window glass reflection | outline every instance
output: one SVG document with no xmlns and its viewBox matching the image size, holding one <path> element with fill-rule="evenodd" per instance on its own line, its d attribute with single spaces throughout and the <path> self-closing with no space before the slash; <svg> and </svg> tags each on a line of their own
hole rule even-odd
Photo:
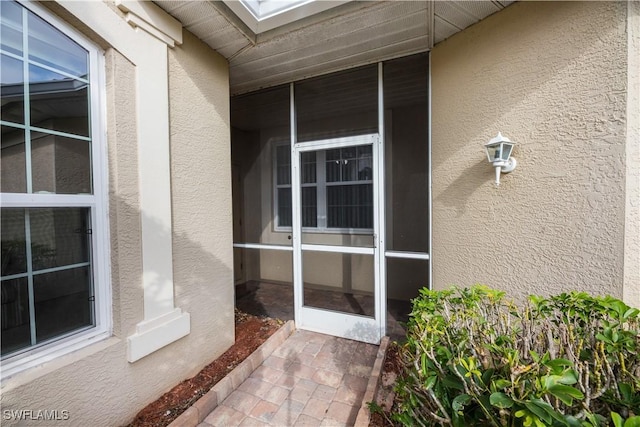
<svg viewBox="0 0 640 427">
<path fill-rule="evenodd" d="M 88 85 L 78 80 L 72 79 L 37 66 L 29 65 L 30 82 L 29 89 L 31 122 L 32 126 L 85 136 L 89 136 L 89 114 Z"/>
<path fill-rule="evenodd" d="M 33 60 L 58 69 L 78 77 L 87 77 L 88 73 L 88 52 L 83 48 L 68 37 L 33 13 L 28 12 L 28 16 L 29 36 L 28 40 L 29 46 L 29 59 Z"/>
<path fill-rule="evenodd" d="M 90 271 L 89 267 L 81 267 L 44 274 L 34 275 L 34 290 L 36 329 L 36 336 L 38 342 L 87 326 L 92 326 L 94 322 L 92 318 L 93 301 L 91 289 Z"/>
<path fill-rule="evenodd" d="M 61 194 L 88 194 L 92 192 L 91 183 L 91 165 L 90 142 L 39 132 L 32 132 L 31 147 L 33 192 L 43 192 Z"/>
<path fill-rule="evenodd" d="M 26 176 L 25 139 L 25 134 L 24 130 L 7 126 L 1 126 L 1 145 L 0 156 L 1 162 L 0 191 L 4 193 L 27 193 Z"/>
<path fill-rule="evenodd" d="M 5 55 L 1 55 L 0 62 L 0 78 L 2 102 L 1 115 L 1 120 L 15 123 L 24 124 L 24 73 L 22 61 Z"/>
<path fill-rule="evenodd" d="M 16 279 L 4 280 L 0 283 L 2 296 L 1 333 L 1 351 L 3 355 L 31 345 L 29 313 L 28 282 L 26 277 Z"/>
<path fill-rule="evenodd" d="M 23 46 L 22 41 L 23 37 L 22 26 L 22 9 L 19 5 L 12 1 L 0 1 L 0 46 L 3 50 L 22 56 Z"/>
<path fill-rule="evenodd" d="M 88 220 L 86 210 L 77 208 L 58 208 L 54 209 L 37 209 L 31 210 L 30 217 L 32 268 L 35 271 L 44 269 L 76 264 L 89 261 Z"/>
<path fill-rule="evenodd" d="M 7 209 L 2 209 L 1 226 L 0 230 L 1 238 L 1 255 L 2 259 L 1 276 L 8 276 L 27 272 L 26 240 L 25 233 L 25 209 L 17 208 L 9 208 Z"/>
</svg>

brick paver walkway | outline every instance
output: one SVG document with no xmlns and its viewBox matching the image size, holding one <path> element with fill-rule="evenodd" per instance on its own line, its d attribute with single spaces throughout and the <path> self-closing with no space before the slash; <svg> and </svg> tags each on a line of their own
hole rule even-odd
<svg viewBox="0 0 640 427">
<path fill-rule="evenodd" d="M 376 356 L 377 346 L 307 331 L 297 330 L 277 349 L 234 391 L 205 418 L 198 427 L 247 426 L 352 426 L 358 414 Z"/>
</svg>

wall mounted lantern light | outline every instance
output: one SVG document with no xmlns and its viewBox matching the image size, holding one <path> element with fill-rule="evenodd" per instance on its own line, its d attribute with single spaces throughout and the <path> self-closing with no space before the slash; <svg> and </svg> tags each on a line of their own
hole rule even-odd
<svg viewBox="0 0 640 427">
<path fill-rule="evenodd" d="M 511 153 L 515 144 L 509 139 L 503 136 L 499 132 L 497 136 L 493 138 L 487 143 L 485 145 L 488 161 L 491 162 L 495 170 L 495 181 L 497 187 L 500 183 L 500 173 L 507 173 L 513 171 L 516 167 L 517 163 L 515 158 L 511 157 Z"/>
</svg>

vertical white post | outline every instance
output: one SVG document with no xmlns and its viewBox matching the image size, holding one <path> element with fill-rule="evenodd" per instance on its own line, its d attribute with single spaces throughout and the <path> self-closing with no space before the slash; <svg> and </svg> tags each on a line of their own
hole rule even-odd
<svg viewBox="0 0 640 427">
<path fill-rule="evenodd" d="M 302 236 L 302 232 L 300 210 L 301 201 L 300 186 L 299 161 L 299 154 L 296 148 L 297 138 L 297 133 L 295 107 L 295 96 L 294 83 L 290 83 L 290 129 L 291 169 L 292 213 L 292 235 L 293 257 L 294 303 L 294 320 L 296 325 L 300 325 L 302 320 L 301 315 L 301 310 L 303 303 L 303 281 L 301 244 Z"/>
<path fill-rule="evenodd" d="M 374 147 L 377 152 L 377 167 L 374 168 L 374 182 L 377 183 L 377 204 L 375 204 L 378 214 L 378 219 L 375 231 L 378 240 L 376 243 L 377 248 L 375 254 L 378 267 L 377 272 L 378 279 L 376 286 L 376 291 L 377 311 L 376 316 L 380 326 L 380 337 L 386 336 L 386 313 L 387 309 L 386 290 L 386 260 L 385 256 L 386 238 L 386 222 L 385 207 L 386 203 L 385 194 L 385 132 L 384 95 L 383 62 L 378 63 L 378 131 L 379 137 L 378 142 Z"/>
</svg>

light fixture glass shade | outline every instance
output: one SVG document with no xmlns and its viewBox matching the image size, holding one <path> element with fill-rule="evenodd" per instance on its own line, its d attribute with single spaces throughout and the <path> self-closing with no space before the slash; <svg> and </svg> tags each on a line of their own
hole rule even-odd
<svg viewBox="0 0 640 427">
<path fill-rule="evenodd" d="M 492 164 L 495 169 L 495 174 L 496 178 L 495 182 L 498 187 L 500 183 L 500 174 L 510 172 L 514 170 L 517 163 L 515 159 L 511 157 L 512 150 L 515 144 L 512 141 L 505 137 L 499 132 L 498 135 L 485 144 L 485 148 L 488 161 Z"/>
<path fill-rule="evenodd" d="M 488 161 L 491 162 L 495 161 L 500 159 L 500 144 L 495 144 L 490 146 L 488 145 L 485 146 L 487 154 Z"/>
<path fill-rule="evenodd" d="M 514 144 L 510 139 L 505 137 L 498 133 L 498 135 L 485 144 L 485 147 L 487 154 L 488 161 L 492 163 L 499 162 L 503 163 L 508 161 L 510 157 Z"/>
<path fill-rule="evenodd" d="M 508 161 L 510 156 L 513 149 L 513 143 L 509 142 L 504 142 L 500 144 L 500 158 L 504 161 Z"/>
</svg>

